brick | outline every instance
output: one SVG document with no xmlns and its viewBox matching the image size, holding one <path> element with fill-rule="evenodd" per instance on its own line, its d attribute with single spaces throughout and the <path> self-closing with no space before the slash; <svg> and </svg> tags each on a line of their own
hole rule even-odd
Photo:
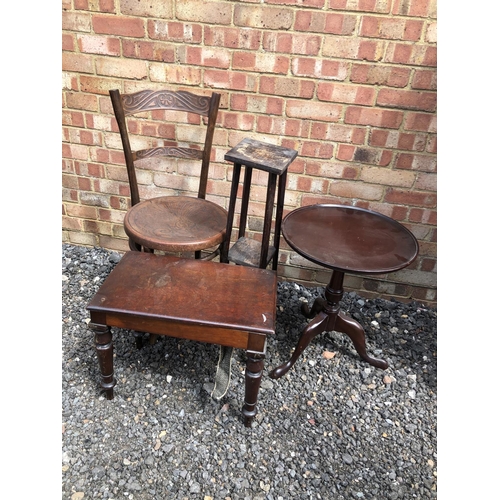
<svg viewBox="0 0 500 500">
<path fill-rule="evenodd" d="M 318 84 L 316 93 L 319 100 L 324 101 L 338 102 L 342 103 L 364 105 L 372 105 L 375 103 L 376 91 L 373 87 L 367 87 L 356 85 L 325 82 L 319 82 Z"/>
<path fill-rule="evenodd" d="M 402 18 L 394 18 L 367 16 L 363 16 L 361 20 L 360 35 L 364 37 L 371 37 L 380 39 L 403 40 L 416 42 L 420 39 L 424 24 L 423 21 L 410 20 Z"/>
<path fill-rule="evenodd" d="M 393 156 L 391 151 L 377 149 L 365 147 L 357 147 L 344 144 L 339 144 L 336 157 L 339 160 L 351 161 L 355 162 L 364 163 L 381 166 L 388 166 L 392 160 Z"/>
<path fill-rule="evenodd" d="M 386 42 L 377 40 L 364 40 L 359 38 L 325 35 L 324 40 L 322 56 L 343 59 L 348 59 L 374 61 L 379 61 L 383 56 L 386 50 Z"/>
<path fill-rule="evenodd" d="M 298 180 L 297 189 L 300 191 L 306 192 L 314 194 L 327 194 L 328 190 L 328 181 L 325 179 L 317 179 L 303 176 L 299 176 Z"/>
<path fill-rule="evenodd" d="M 267 0 L 268 4 L 291 5 L 296 5 L 302 7 L 319 8 L 323 8 L 325 0 Z"/>
<path fill-rule="evenodd" d="M 93 15 L 92 22 L 94 32 L 98 34 L 105 34 L 139 38 L 145 37 L 145 25 L 142 19 L 135 17 L 100 15 Z"/>
<path fill-rule="evenodd" d="M 298 54 L 310 56 L 316 56 L 320 53 L 322 37 L 315 35 L 295 33 L 294 34 L 277 32 L 265 32 L 263 38 L 263 48 L 268 52 L 280 52 L 290 54 Z"/>
<path fill-rule="evenodd" d="M 194 86 L 199 86 L 202 80 L 202 69 L 195 67 L 171 64 L 167 64 L 152 63 L 149 67 L 150 78 L 152 82 L 159 82 L 171 84 L 178 84 Z"/>
<path fill-rule="evenodd" d="M 192 47 L 184 47 L 178 50 L 179 58 L 179 62 L 184 64 L 199 65 L 211 68 L 220 68 L 227 69 L 230 67 L 231 57 L 229 51 L 223 48 L 214 48 Z"/>
<path fill-rule="evenodd" d="M 396 167 L 398 168 L 409 169 L 427 172 L 435 172 L 437 169 L 437 160 L 435 156 L 423 155 L 418 155 L 402 153 L 397 156 L 396 162 Z"/>
<path fill-rule="evenodd" d="M 406 130 L 410 130 L 426 132 L 437 133 L 437 118 L 435 114 L 412 112 L 406 114 L 404 122 L 404 127 Z"/>
<path fill-rule="evenodd" d="M 65 52 L 63 52 L 62 57 L 62 66 L 63 70 L 72 72 L 83 73 L 94 73 L 94 65 L 92 57 L 87 55 Z"/>
<path fill-rule="evenodd" d="M 435 193 L 431 193 L 418 191 L 402 190 L 392 188 L 388 188 L 385 194 L 384 201 L 391 203 L 396 203 L 405 205 L 426 207 L 429 208 L 436 208 L 437 197 Z"/>
<path fill-rule="evenodd" d="M 96 207 L 78 205 L 74 204 L 67 204 L 65 207 L 67 215 L 71 217 L 83 218 L 90 219 L 97 219 L 97 211 Z"/>
<path fill-rule="evenodd" d="M 314 93 L 314 89 L 315 85 L 313 81 L 297 79 L 293 79 L 280 77 L 275 77 L 261 76 L 260 81 L 260 92 L 264 94 L 269 94 L 293 97 L 311 98 Z"/>
<path fill-rule="evenodd" d="M 325 162 L 319 162 L 312 160 L 311 161 L 307 161 L 305 171 L 307 175 L 329 179 L 340 179 L 345 178 L 345 174 L 346 168 L 343 164 L 329 161 Z M 290 189 L 297 189 L 296 185 L 292 188 L 290 185 Z"/>
<path fill-rule="evenodd" d="M 63 158 L 62 161 L 62 172 L 69 173 L 75 173 L 73 160 Z"/>
<path fill-rule="evenodd" d="M 312 11 L 298 11 L 295 18 L 294 29 L 298 31 L 314 32 L 321 33 L 341 35 L 353 35 L 356 27 L 356 16 L 333 13 L 318 12 L 310 10 Z"/>
<path fill-rule="evenodd" d="M 67 31 L 80 32 L 91 32 L 91 18 L 90 14 L 85 13 L 67 12 L 62 12 L 62 29 Z"/>
<path fill-rule="evenodd" d="M 418 208 L 413 208 L 409 211 L 408 220 L 411 222 L 421 223 L 425 224 L 436 225 L 437 223 L 437 210 L 422 209 Z"/>
<path fill-rule="evenodd" d="M 390 42 L 384 55 L 382 61 L 392 63 L 419 66 L 426 66 L 437 67 L 437 49 L 433 46 L 414 44 L 409 44 Z"/>
<path fill-rule="evenodd" d="M 96 73 L 99 75 L 121 78 L 135 79 L 139 80 L 146 79 L 148 75 L 148 69 L 145 61 L 140 60 L 122 59 L 114 59 L 98 57 L 95 59 Z"/>
<path fill-rule="evenodd" d="M 233 54 L 232 61 L 232 68 L 242 70 L 256 71 L 260 73 L 268 73 L 287 74 L 291 60 L 285 56 L 278 56 L 274 54 L 249 53 L 241 52 L 237 52 Z"/>
<path fill-rule="evenodd" d="M 366 208 L 370 210 L 375 211 L 399 221 L 403 221 L 406 220 L 408 212 L 408 208 L 404 206 L 398 205 L 393 205 L 376 201 L 372 201 L 368 203 Z"/>
<path fill-rule="evenodd" d="M 322 59 L 304 58 L 294 58 L 292 61 L 292 73 L 297 76 L 310 77 L 321 79 L 342 81 L 346 79 L 349 69 L 349 64 L 338 61 L 334 61 Z"/>
<path fill-rule="evenodd" d="M 329 0 L 328 5 L 329 9 L 336 10 L 346 10 L 362 12 L 371 12 L 388 14 L 390 12 L 391 2 L 390 0 Z"/>
<path fill-rule="evenodd" d="M 379 92 L 377 98 L 377 105 L 385 106 L 393 108 L 414 109 L 425 111 L 436 111 L 437 97 L 435 92 L 422 92 L 402 90 L 397 90 L 382 88 Z"/>
<path fill-rule="evenodd" d="M 302 120 L 289 120 L 282 118 L 270 117 L 258 117 L 257 122 L 256 131 L 260 133 L 293 137 L 302 137 L 307 138 L 309 134 L 309 129 L 310 125 L 308 121 Z"/>
<path fill-rule="evenodd" d="M 329 143 L 325 143 L 309 141 L 307 142 L 303 142 L 301 146 L 299 151 L 299 155 L 308 157 L 319 158 L 331 158 L 333 155 L 333 145 Z"/>
<path fill-rule="evenodd" d="M 204 25 L 204 36 L 203 41 L 206 46 L 218 46 L 236 49 L 245 49 L 255 51 L 259 49 L 262 36 L 262 31 L 249 28 L 234 28 L 215 26 Z"/>
<path fill-rule="evenodd" d="M 80 144 L 64 144 L 63 142 L 62 149 L 62 154 L 63 158 L 78 159 L 83 160 L 87 160 L 89 156 L 88 147 Z"/>
<path fill-rule="evenodd" d="M 112 13 L 116 13 L 115 5 L 114 4 L 114 0 L 99 0 L 99 11 L 102 12 Z"/>
<path fill-rule="evenodd" d="M 329 194 L 343 198 L 369 200 L 379 200 L 382 198 L 384 191 L 384 187 L 382 186 L 364 183 L 365 182 L 336 180 L 330 183 Z"/>
<path fill-rule="evenodd" d="M 85 126 L 83 113 L 78 112 L 74 112 L 63 110 L 62 117 L 62 121 L 63 125 L 66 125 L 76 127 L 81 127 Z"/>
<path fill-rule="evenodd" d="M 393 14 L 400 15 L 416 17 L 427 17 L 435 15 L 435 3 L 431 0 L 395 0 L 392 11 Z"/>
<path fill-rule="evenodd" d="M 346 124 L 365 125 L 396 129 L 399 128 L 403 120 L 404 115 L 402 111 L 395 111 L 377 108 L 351 107 L 346 108 L 345 118 L 344 121 Z"/>
<path fill-rule="evenodd" d="M 62 186 L 69 189 L 78 189 L 78 177 L 75 175 L 71 175 L 63 174 L 62 177 Z"/>
<path fill-rule="evenodd" d="M 142 17 L 172 18 L 173 10 L 171 2 L 159 2 L 156 0 L 142 0 L 139 2 L 136 0 L 120 0 L 120 10 L 122 15 L 126 15 Z"/>
<path fill-rule="evenodd" d="M 436 192 L 437 190 L 437 178 L 435 173 L 430 173 L 420 172 L 417 177 L 415 184 L 415 188 L 421 190 L 433 191 Z"/>
<path fill-rule="evenodd" d="M 71 217 L 63 216 L 62 219 L 62 228 L 65 229 L 70 230 L 77 231 L 79 232 L 83 230 L 83 221 L 79 219 Z"/>
<path fill-rule="evenodd" d="M 107 78 L 96 77 L 90 76 L 85 76 L 81 75 L 80 78 L 80 90 L 85 93 L 94 94 L 109 94 L 109 90 L 119 88 L 121 87 L 121 82 Z"/>
<path fill-rule="evenodd" d="M 402 133 L 397 131 L 387 130 L 373 130 L 371 133 L 369 142 L 369 146 L 397 149 L 419 151 L 423 151 L 425 148 L 427 135 L 422 134 Z"/>
<path fill-rule="evenodd" d="M 342 112 L 342 106 L 336 104 L 299 100 L 291 100 L 289 99 L 286 104 L 286 114 L 288 117 L 314 120 L 314 121 L 318 120 L 332 122 L 338 121 Z"/>
<path fill-rule="evenodd" d="M 200 22 L 204 24 L 227 25 L 231 24 L 232 18 L 232 6 L 230 3 L 219 1 L 197 0 L 184 0 L 181 2 L 176 2 L 176 17 L 181 20 L 186 21 L 191 21 Z"/>
<path fill-rule="evenodd" d="M 81 52 L 85 53 L 118 56 L 121 54 L 120 42 L 118 39 L 104 36 L 88 35 L 79 35 L 77 38 L 78 46 Z"/>
<path fill-rule="evenodd" d="M 351 82 L 354 83 L 376 85 L 405 88 L 408 85 L 412 71 L 408 68 L 368 64 L 353 64 L 351 69 L 350 78 Z"/>
<path fill-rule="evenodd" d="M 429 23 L 426 29 L 425 34 L 425 41 L 428 43 L 437 43 L 437 23 L 435 22 L 431 22 L 433 23 Z"/>
<path fill-rule="evenodd" d="M 193 43 L 198 44 L 202 42 L 203 30 L 201 24 L 183 23 L 174 21 L 156 20 L 148 20 L 147 25 L 147 30 L 150 38 L 153 39 L 163 41 L 167 41 L 171 43 L 177 42 L 184 43 Z"/>
<path fill-rule="evenodd" d="M 310 138 L 313 139 L 328 140 L 338 142 L 342 142 L 354 144 L 364 144 L 367 133 L 365 128 L 361 128 L 343 125 L 339 123 L 325 123 L 314 121 L 311 127 L 311 133 Z"/>
<path fill-rule="evenodd" d="M 375 184 L 382 184 L 387 186 L 402 187 L 411 187 L 415 181 L 416 175 L 413 171 L 396 170 L 380 167 L 363 166 L 359 179 L 365 182 Z"/>
<path fill-rule="evenodd" d="M 290 9 L 286 8 L 262 7 L 236 4 L 234 10 L 233 22 L 236 26 L 279 30 L 289 30 L 292 26 L 294 16 L 294 12 Z"/>
<path fill-rule="evenodd" d="M 416 70 L 412 82 L 412 89 L 421 90 L 437 90 L 437 72 L 434 70 Z"/>
<path fill-rule="evenodd" d="M 75 172 L 80 176 L 87 176 L 95 178 L 104 178 L 105 176 L 104 169 L 102 165 L 94 163 L 88 162 L 75 161 Z"/>
<path fill-rule="evenodd" d="M 437 137 L 433 136 L 435 137 L 429 137 L 428 145 L 426 149 L 427 152 L 436 154 L 437 152 Z"/>
<path fill-rule="evenodd" d="M 73 51 L 75 50 L 75 46 L 74 39 L 72 34 L 64 34 L 63 32 L 62 39 L 62 50 L 65 51 Z"/>
<path fill-rule="evenodd" d="M 253 114 L 237 113 L 230 113 L 226 112 L 222 114 L 222 122 L 224 127 L 226 128 L 242 130 L 253 130 L 255 122 L 255 118 Z"/>
<path fill-rule="evenodd" d="M 251 92 L 257 92 L 258 79 L 255 76 L 243 73 L 228 71 L 205 69 L 203 76 L 203 82 L 205 86 L 217 88 L 228 89 Z"/>
<path fill-rule="evenodd" d="M 174 63 L 176 55 L 175 52 L 175 47 L 169 44 L 139 40 L 129 40 L 123 39 L 122 44 L 123 56 L 127 58 L 137 58 L 143 60 L 159 61 L 163 62 Z"/>
<path fill-rule="evenodd" d="M 232 94 L 230 100 L 231 108 L 240 111 L 247 111 L 253 113 L 276 115 L 280 115 L 283 113 L 284 105 L 284 99 L 279 98 L 255 95 Z"/>
</svg>

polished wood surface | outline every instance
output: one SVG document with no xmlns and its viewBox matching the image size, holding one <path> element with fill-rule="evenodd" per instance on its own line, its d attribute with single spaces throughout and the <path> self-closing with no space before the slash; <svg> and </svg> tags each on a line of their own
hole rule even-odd
<svg viewBox="0 0 500 500">
<path fill-rule="evenodd" d="M 165 196 L 142 201 L 126 213 L 124 222 L 128 235 L 136 242 L 144 247 L 173 252 L 184 252 L 195 251 L 219 245 L 224 240 L 227 215 L 225 210 L 218 205 L 207 200 L 184 196 Z"/>
<path fill-rule="evenodd" d="M 371 365 L 384 370 L 388 367 L 387 361 L 371 356 L 367 353 L 365 332 L 360 323 L 344 314 L 340 309 L 340 302 L 344 293 L 343 284 L 345 272 L 360 274 L 381 274 L 403 269 L 413 262 L 418 253 L 418 242 L 411 232 L 395 220 L 378 213 L 355 207 L 323 204 L 303 207 L 288 213 L 283 222 L 283 235 L 290 247 L 305 258 L 322 266 L 332 269 L 332 274 L 323 296 L 316 298 L 312 306 L 301 304 L 301 311 L 305 317 L 311 320 L 302 331 L 296 347 L 290 359 L 270 372 L 271 378 L 280 378 L 288 372 L 315 336 L 325 332 L 336 331 L 348 335 L 360 357 Z"/>
<path fill-rule="evenodd" d="M 87 306 L 90 313 L 90 327 L 95 334 L 94 338 L 101 374 L 101 387 L 105 392 L 108 399 L 112 399 L 116 381 L 113 376 L 113 345 L 111 327 L 182 338 L 236 348 L 245 349 L 247 356 L 245 400 L 242 411 L 245 426 L 250 426 L 257 412 L 257 400 L 262 374 L 268 334 L 275 333 L 277 289 L 277 278 L 275 273 L 269 270 L 140 252 L 129 252 L 124 255 Z"/>
<path fill-rule="evenodd" d="M 131 207 L 127 213 L 124 222 L 124 229 L 130 240 L 130 249 L 137 250 L 176 252 L 193 251 L 198 258 L 203 250 L 218 248 L 224 240 L 227 218 L 227 212 L 213 203 L 205 200 L 211 151 L 221 94 L 213 93 L 209 96 L 199 95 L 186 91 L 154 90 L 145 90 L 130 94 L 120 94 L 119 90 L 110 90 L 110 95 L 122 143 L 128 175 L 131 197 Z M 174 162 L 178 159 L 190 159 L 199 161 L 200 168 L 197 198 L 185 196 L 178 203 L 165 200 L 165 197 L 153 198 L 146 203 L 141 202 L 136 171 L 136 166 L 147 167 L 148 162 L 159 157 L 163 157 Z M 164 112 L 165 120 L 171 116 L 169 123 L 192 129 L 193 144 L 179 143 L 172 139 L 163 139 L 164 144 L 157 145 L 162 139 L 154 138 L 151 147 L 133 151 L 127 125 L 127 117 L 138 114 L 136 125 L 140 124 L 145 112 Z M 184 112 L 190 117 L 197 117 L 193 120 L 187 119 L 176 122 L 179 118 L 180 112 Z"/>
<path fill-rule="evenodd" d="M 357 274 L 378 274 L 397 271 L 409 265 L 418 255 L 418 243 L 413 234 L 400 223 L 379 213 L 356 207 L 323 204 L 302 207 L 289 213 L 284 219 L 282 228 L 283 236 L 292 249 L 304 257 L 324 267 Z"/>
</svg>

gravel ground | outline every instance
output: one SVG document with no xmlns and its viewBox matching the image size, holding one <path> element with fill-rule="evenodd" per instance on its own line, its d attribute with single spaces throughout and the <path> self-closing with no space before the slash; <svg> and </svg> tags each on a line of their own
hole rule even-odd
<svg viewBox="0 0 500 500">
<path fill-rule="evenodd" d="M 244 428 L 241 417 L 244 389 L 244 351 L 234 350 L 230 390 L 221 401 L 213 401 L 202 386 L 214 378 L 219 346 L 164 337 L 138 351 L 132 333 L 114 329 L 116 386 L 114 400 L 108 402 L 99 391 L 99 373 L 86 306 L 121 256 L 108 250 L 62 244 L 62 499 L 75 500 L 91 498 L 140 500 L 177 499 L 225 500 L 332 499 L 437 499 L 437 364 L 436 311 L 420 304 L 362 298 L 354 293 L 345 293 L 342 308 L 365 326 L 368 352 L 389 362 L 389 368 L 383 372 L 361 361 L 347 337 L 332 331 L 315 338 L 287 375 L 277 381 L 267 377 L 268 371 L 287 360 L 306 321 L 300 313 L 301 300 L 311 302 L 323 289 L 307 288 L 291 282 L 278 283 L 277 334 L 268 340 L 268 351 L 259 399 L 258 414 L 251 428 Z"/>
</svg>

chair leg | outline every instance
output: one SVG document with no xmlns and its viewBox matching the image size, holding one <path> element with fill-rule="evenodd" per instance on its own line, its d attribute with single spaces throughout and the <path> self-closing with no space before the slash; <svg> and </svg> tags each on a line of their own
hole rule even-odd
<svg viewBox="0 0 500 500">
<path fill-rule="evenodd" d="M 141 245 L 140 245 L 135 242 L 130 238 L 129 239 L 129 247 L 131 251 L 141 251 Z"/>
</svg>

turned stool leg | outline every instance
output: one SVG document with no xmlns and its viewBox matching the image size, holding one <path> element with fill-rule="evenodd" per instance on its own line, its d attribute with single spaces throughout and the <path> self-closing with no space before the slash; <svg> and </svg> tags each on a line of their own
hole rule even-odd
<svg viewBox="0 0 500 500">
<path fill-rule="evenodd" d="M 253 420 L 257 413 L 257 409 L 256 405 L 263 372 L 264 360 L 264 356 L 257 354 L 247 354 L 247 359 L 245 375 L 245 402 L 242 411 L 245 426 L 250 427 Z"/>
<path fill-rule="evenodd" d="M 113 371 L 113 347 L 111 330 L 108 326 L 94 323 L 89 323 L 89 326 L 94 333 L 95 346 L 100 367 L 101 381 L 101 388 L 105 391 L 107 399 L 109 400 L 113 399 L 113 388 L 116 384 Z"/>
</svg>

